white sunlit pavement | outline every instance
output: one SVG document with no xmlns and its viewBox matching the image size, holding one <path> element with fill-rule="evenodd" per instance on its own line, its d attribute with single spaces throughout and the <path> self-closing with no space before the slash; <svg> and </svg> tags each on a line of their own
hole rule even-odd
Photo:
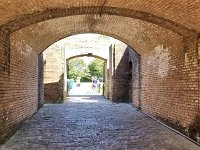
<svg viewBox="0 0 200 150">
<path fill-rule="evenodd" d="M 2 150 L 53 150 L 200 150 L 200 147 L 190 141 L 184 137 L 170 130 L 144 114 L 140 112 L 129 104 L 121 103 L 111 103 L 98 93 L 93 91 L 87 84 L 81 84 L 81 87 L 76 87 L 70 91 L 70 95 L 64 104 L 46 104 L 9 140 L 5 144 L 1 149 Z"/>
<path fill-rule="evenodd" d="M 75 82 L 72 90 L 71 88 L 69 95 L 70 94 L 74 94 L 72 95 L 77 94 L 79 95 L 80 94 L 89 94 L 87 93 L 92 94 L 98 94 L 97 89 L 96 91 L 92 89 L 92 82 L 81 82 L 79 88 L 76 84 Z"/>
<path fill-rule="evenodd" d="M 97 88 L 96 90 L 92 89 L 92 83 L 90 82 L 81 82 L 79 88 L 76 84 L 75 82 L 73 88 L 74 89 L 70 89 L 69 95 L 91 95 L 89 94 L 94 95 L 103 95 L 99 93 Z"/>
<path fill-rule="evenodd" d="M 98 90 L 96 90 L 92 89 L 92 82 L 84 82 L 79 85 L 81 86 L 76 86 L 76 82 L 74 85 L 72 89 L 70 90 L 69 95 L 66 99 L 65 102 L 71 102 L 88 103 L 99 102 L 97 101 L 99 100 L 94 97 L 97 96 L 103 95 L 99 93 Z"/>
</svg>

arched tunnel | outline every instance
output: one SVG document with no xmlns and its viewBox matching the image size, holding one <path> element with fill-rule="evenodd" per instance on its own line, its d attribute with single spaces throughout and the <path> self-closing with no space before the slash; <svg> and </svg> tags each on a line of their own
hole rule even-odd
<svg viewBox="0 0 200 150">
<path fill-rule="evenodd" d="M 132 63 L 139 63 L 137 67 L 138 72 L 132 72 L 135 77 L 140 78 L 140 80 L 132 79 L 126 79 L 137 84 L 138 86 L 140 97 L 136 99 L 134 93 L 138 93 L 137 90 L 132 91 L 132 105 L 139 109 L 143 112 L 159 120 L 165 124 L 179 131 L 196 142 L 200 142 L 200 69 L 199 65 L 200 55 L 200 44 L 199 40 L 200 24 L 200 13 L 200 1 L 184 0 L 179 3 L 173 0 L 167 1 L 139 0 L 135 1 L 117 0 L 94 1 L 86 0 L 82 1 L 78 0 L 70 1 L 59 0 L 59 1 L 48 0 L 44 1 L 40 0 L 29 0 L 5 1 L 1 0 L 0 5 L 0 143 L 4 143 L 23 125 L 25 121 L 33 116 L 43 104 L 44 95 L 43 74 L 43 65 L 41 55 L 44 50 L 54 43 L 64 38 L 75 34 L 86 33 L 96 33 L 106 35 L 117 39 L 125 43 L 139 55 L 139 60 L 133 59 Z M 137 55 L 131 54 L 132 59 Z M 120 87 L 116 92 L 120 93 Z"/>
</svg>

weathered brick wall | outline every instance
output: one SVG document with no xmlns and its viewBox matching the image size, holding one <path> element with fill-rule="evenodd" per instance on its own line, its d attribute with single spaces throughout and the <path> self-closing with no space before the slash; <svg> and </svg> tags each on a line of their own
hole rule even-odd
<svg viewBox="0 0 200 150">
<path fill-rule="evenodd" d="M 9 55 L 7 57 L 7 53 L 8 55 L 10 51 L 9 48 L 9 40 L 7 35 L 4 31 L 0 30 L 0 64 L 0 97 L 1 95 L 0 102 L 0 142 L 1 144 L 4 139 L 5 135 L 6 137 L 6 132 L 3 131 L 7 131 L 7 133 L 9 129 L 6 129 L 6 119 L 8 115 L 6 109 L 8 107 L 5 102 L 7 98 L 6 97 L 6 93 L 9 93 L 5 90 L 9 88 L 7 86 L 9 78 L 9 76 L 8 78 L 9 71 L 8 69 L 10 64 L 7 63 L 7 62 Z"/>
<path fill-rule="evenodd" d="M 107 94 L 108 88 L 108 75 L 107 77 L 108 73 L 108 69 L 106 68 L 108 68 L 107 63 L 108 60 L 105 60 L 104 65 L 104 81 L 103 90 L 103 94 L 105 98 L 108 98 L 108 92 Z"/>
<path fill-rule="evenodd" d="M 133 105 L 139 108 L 141 108 L 141 76 L 140 72 L 141 74 L 140 65 L 141 65 L 140 62 L 140 55 L 132 49 L 129 47 L 127 47 L 127 49 L 129 52 L 129 65 L 131 66 L 129 66 L 131 70 L 131 74 L 132 82 L 131 86 L 129 90 L 130 90 L 131 98 Z"/>
<path fill-rule="evenodd" d="M 140 78 L 140 55 L 137 53 L 131 48 L 125 44 L 118 44 L 114 46 L 113 47 L 113 67 L 112 84 L 113 84 L 110 92 L 112 93 L 112 100 L 118 102 L 131 102 L 136 106 L 140 108 L 141 91 Z"/>
<path fill-rule="evenodd" d="M 58 102 L 62 102 L 63 100 L 63 96 L 64 80 L 63 82 L 64 76 L 63 77 L 64 69 L 64 47 L 60 45 L 55 44 L 55 45 L 50 46 L 47 50 L 43 52 L 45 56 L 44 69 L 44 96 L 45 102 L 55 103 Z"/>
<path fill-rule="evenodd" d="M 109 48 L 109 58 L 108 63 L 109 67 L 107 75 L 107 80 L 108 78 L 107 82 L 108 86 L 107 90 L 108 89 L 107 91 L 108 99 L 111 100 L 113 99 L 113 79 L 112 81 L 113 74 L 113 70 L 114 72 L 113 67 L 113 45 L 110 45 Z"/>
<path fill-rule="evenodd" d="M 30 46 L 23 42 L 18 35 L 12 34 L 9 39 L 7 35 L 1 32 L 0 45 L 0 53 L 3 55 L 0 55 L 1 60 L 0 79 L 1 86 L 0 87 L 0 97 L 1 95 L 0 104 L 0 144 L 7 137 L 14 132 L 17 128 L 25 119 L 29 118 L 32 114 L 36 112 L 38 107 L 38 57 L 36 53 L 32 49 Z"/>
<path fill-rule="evenodd" d="M 141 60 L 142 74 L 142 94 L 141 107 L 143 111 L 147 112 L 152 115 L 187 134 L 188 134 L 188 127 L 192 124 L 194 119 L 198 112 L 198 102 L 199 104 L 198 95 L 199 86 L 198 83 L 198 72 L 197 47 L 197 38 L 184 38 L 176 36 L 176 38 L 170 39 L 166 34 L 167 45 L 159 45 L 153 50 L 148 52 L 143 55 Z"/>
<path fill-rule="evenodd" d="M 105 96 L 104 94 L 105 98 L 109 99 L 109 85 L 110 87 L 109 78 L 109 69 L 106 69 L 105 73 L 106 71 L 105 76 L 105 81 L 104 79 L 105 85 L 104 83 L 105 89 Z"/>
<path fill-rule="evenodd" d="M 128 102 L 129 100 L 129 77 L 128 79 L 129 71 L 128 61 L 129 59 L 129 52 L 126 44 L 115 44 L 114 48 L 113 57 L 113 77 L 112 75 L 113 85 L 112 89 L 113 95 L 112 100 L 118 102 Z"/>
<path fill-rule="evenodd" d="M 158 46 L 152 49 L 150 47 L 149 51 L 142 51 L 140 61 L 140 56 L 136 53 L 129 53 L 129 58 L 127 55 L 123 55 L 124 49 L 122 49 L 117 55 L 117 47 L 115 52 L 112 51 L 112 56 L 116 58 L 111 66 L 116 67 L 116 71 L 112 70 L 112 74 L 113 76 L 111 81 L 110 98 L 115 101 L 120 101 L 128 98 L 128 90 L 129 81 L 127 76 L 128 72 L 128 65 L 129 61 L 132 61 L 132 101 L 135 106 L 139 108 L 176 129 L 197 140 L 197 133 L 200 133 L 199 128 L 196 127 L 199 123 L 196 118 L 199 118 L 199 72 L 198 68 L 199 64 L 198 59 L 197 42 L 197 37 L 194 36 L 190 37 L 183 37 L 173 33 L 168 33 L 168 35 L 160 36 L 159 40 L 155 40 L 153 44 Z M 161 44 L 165 42 L 165 46 Z"/>
<path fill-rule="evenodd" d="M 38 55 L 38 108 L 42 107 L 44 103 L 44 62 L 43 55 L 42 53 Z"/>
</svg>

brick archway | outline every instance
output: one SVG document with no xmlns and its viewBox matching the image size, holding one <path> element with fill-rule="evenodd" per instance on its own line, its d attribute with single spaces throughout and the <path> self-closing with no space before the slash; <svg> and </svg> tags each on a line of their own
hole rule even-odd
<svg viewBox="0 0 200 150">
<path fill-rule="evenodd" d="M 84 57 L 86 56 L 87 57 L 92 57 L 100 60 L 103 61 L 103 69 L 102 67 L 103 71 L 103 76 L 104 84 L 102 86 L 103 90 L 102 95 L 105 95 L 103 96 L 108 97 L 107 95 L 108 91 L 107 93 L 108 87 L 108 83 L 109 85 L 108 80 L 109 80 L 107 74 L 108 69 L 109 65 L 108 62 L 107 64 L 109 58 L 107 58 L 97 55 L 90 53 L 86 54 L 75 55 L 70 57 L 68 57 L 66 59 L 66 65 L 68 64 L 67 61 L 68 62 L 72 59 Z M 65 92 L 63 93 L 68 93 L 68 91 L 63 91 Z M 68 73 L 68 70 L 65 71 Z M 68 90 L 69 86 L 68 88 L 65 88 Z"/>
<path fill-rule="evenodd" d="M 116 0 L 105 3 L 82 3 L 79 1 L 72 3 L 66 3 L 47 1 L 43 2 L 38 0 L 32 5 L 39 4 L 33 8 L 27 0 L 26 3 L 22 0 L 15 2 L 9 3 L 9 1 L 1 2 L 0 7 L 8 9 L 0 9 L 0 22 L 1 28 L 0 33 L 0 63 L 1 67 L 0 71 L 1 95 L 2 99 L 0 112 L 3 121 L 0 125 L 0 141 L 2 140 L 27 118 L 37 111 L 38 99 L 38 93 L 40 89 L 38 82 L 40 75 L 38 75 L 41 63 L 39 63 L 38 56 L 45 48 L 60 39 L 73 34 L 91 32 L 96 33 L 100 33 L 114 37 L 126 43 L 137 51 L 141 56 L 141 66 L 142 80 L 141 109 L 156 117 L 169 122 L 175 123 L 176 127 L 180 125 L 183 131 L 194 124 L 196 116 L 199 112 L 200 101 L 199 96 L 199 55 L 197 31 L 200 31 L 198 20 L 199 14 L 196 14 L 194 10 L 199 10 L 194 1 L 186 2 L 181 6 L 176 3 L 171 3 L 163 1 L 159 3 L 149 0 L 143 5 L 139 0 L 133 4 L 130 2 L 124 3 L 120 3 Z M 164 7 L 169 6 L 173 5 L 172 10 Z M 24 7 L 17 7 L 24 2 Z M 192 6 L 188 11 L 188 5 Z M 180 12 L 184 12 L 184 18 Z M 152 6 L 149 10 L 148 6 Z"/>
<path fill-rule="evenodd" d="M 75 16 L 71 16 L 54 19 L 36 24 L 27 27 L 15 32 L 11 34 L 11 41 L 17 37 L 22 37 L 16 42 L 25 43 L 30 46 L 38 53 L 40 53 L 47 48 L 47 47 L 55 42 L 68 36 L 83 33 L 97 33 L 107 35 L 118 39 L 138 51 L 138 53 L 144 53 L 141 51 L 148 51 L 154 48 L 158 45 L 162 44 L 167 45 L 173 43 L 173 40 L 185 40 L 189 39 L 176 33 L 170 30 L 154 24 L 143 21 L 138 19 L 134 19 L 126 17 L 122 17 L 113 15 L 102 15 L 99 19 L 95 20 L 95 15 L 77 15 Z M 166 40 L 169 36 L 171 39 L 170 41 Z M 194 33 L 190 32 L 192 34 Z"/>
<path fill-rule="evenodd" d="M 191 32 L 195 33 L 196 31 L 185 27 L 179 23 L 175 21 L 170 20 L 170 16 L 169 19 L 160 16 L 160 14 L 146 12 L 143 10 L 136 10 L 129 8 L 124 8 L 122 4 L 120 7 L 106 6 L 106 0 L 105 3 L 99 4 L 96 6 L 92 6 L 92 4 L 89 6 L 85 6 L 69 7 L 69 6 L 65 8 L 60 7 L 49 7 L 44 4 L 43 8 L 39 8 L 42 6 L 39 6 L 37 10 L 32 10 L 32 12 L 27 12 L 28 9 L 23 12 L 19 12 L 19 15 L 15 14 L 10 14 L 8 13 L 9 18 L 5 18 L 6 21 L 2 20 L 2 23 L 0 27 L 1 29 L 11 33 L 33 24 L 37 23 L 51 19 L 68 16 L 87 14 L 92 14 L 96 16 L 94 17 L 100 17 L 103 15 L 116 15 L 124 17 L 129 17 L 131 18 L 143 20 L 163 27 L 171 30 L 181 35 L 187 36 L 191 34 Z"/>
<path fill-rule="evenodd" d="M 72 56 L 67 58 L 65 58 L 69 60 L 75 58 L 87 56 L 88 57 L 92 57 L 103 60 L 103 61 L 107 61 L 105 60 L 107 59 L 100 56 L 89 53 L 87 54 L 83 54 Z"/>
</svg>

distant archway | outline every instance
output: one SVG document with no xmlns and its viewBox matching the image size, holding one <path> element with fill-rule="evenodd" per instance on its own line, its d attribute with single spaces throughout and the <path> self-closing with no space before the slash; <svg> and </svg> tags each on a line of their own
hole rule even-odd
<svg viewBox="0 0 200 150">
<path fill-rule="evenodd" d="M 107 76 L 107 67 L 108 69 L 107 59 L 101 57 L 97 55 L 94 55 L 90 53 L 89 54 L 85 54 L 73 56 L 69 58 L 66 59 L 66 67 L 65 65 L 66 71 L 65 70 L 64 72 L 64 96 L 63 96 L 65 99 L 65 96 L 69 95 L 70 83 L 68 83 L 68 79 L 67 80 L 66 77 L 68 78 L 69 74 L 68 76 L 68 74 L 70 70 L 69 71 L 69 67 L 68 65 L 69 61 L 74 59 L 76 58 L 91 57 L 102 60 L 103 62 L 102 71 L 103 69 L 103 77 L 102 75 L 103 81 L 102 79 L 101 84 L 96 85 L 99 87 L 96 87 L 99 93 L 103 92 L 102 93 L 102 96 L 103 94 L 106 98 L 107 97 L 106 93 L 107 93 L 106 91 L 108 90 L 107 79 L 108 81 Z M 66 72 L 66 75 L 65 73 Z"/>
</svg>

